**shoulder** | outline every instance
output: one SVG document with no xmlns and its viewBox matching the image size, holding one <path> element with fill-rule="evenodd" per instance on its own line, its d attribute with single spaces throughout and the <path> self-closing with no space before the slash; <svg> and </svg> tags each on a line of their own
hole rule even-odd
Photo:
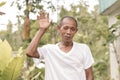
<svg viewBox="0 0 120 80">
<path fill-rule="evenodd" d="M 53 44 L 47 44 L 45 45 L 44 45 L 40 47 L 37 48 L 38 51 L 46 51 L 50 50 L 50 51 L 55 49 L 55 45 Z"/>
<path fill-rule="evenodd" d="M 55 44 L 45 44 L 47 45 L 43 45 L 42 47 L 47 48 L 51 47 L 55 47 Z"/>
<path fill-rule="evenodd" d="M 74 42 L 74 45 L 78 47 L 85 48 L 89 48 L 87 44 L 83 43 Z"/>
</svg>

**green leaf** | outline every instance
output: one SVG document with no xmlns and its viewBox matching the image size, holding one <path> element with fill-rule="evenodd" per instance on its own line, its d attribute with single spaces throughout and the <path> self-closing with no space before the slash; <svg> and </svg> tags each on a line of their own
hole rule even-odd
<svg viewBox="0 0 120 80">
<path fill-rule="evenodd" d="M 23 51 L 23 47 L 20 47 L 18 50 L 17 56 L 19 57 L 22 56 Z"/>
<path fill-rule="evenodd" d="M 0 43 L 2 43 L 2 40 L 0 38 Z"/>
<path fill-rule="evenodd" d="M 24 57 L 23 56 L 21 57 L 15 57 L 4 70 L 2 76 L 2 80 L 18 80 L 19 75 L 20 76 L 23 66 L 24 61 Z"/>
<path fill-rule="evenodd" d="M 3 71 L 5 67 L 10 61 L 12 58 L 12 49 L 8 42 L 6 40 L 2 41 L 0 38 L 0 56 L 1 54 L 0 59 L 0 65 L 1 63 L 0 67 L 0 71 Z"/>
<path fill-rule="evenodd" d="M 0 6 L 6 5 L 5 4 L 6 2 L 0 2 Z"/>
</svg>

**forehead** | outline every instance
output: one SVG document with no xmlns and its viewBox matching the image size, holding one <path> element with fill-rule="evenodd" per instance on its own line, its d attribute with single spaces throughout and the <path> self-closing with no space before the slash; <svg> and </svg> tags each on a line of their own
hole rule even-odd
<svg viewBox="0 0 120 80">
<path fill-rule="evenodd" d="M 76 20 L 74 20 L 70 18 L 64 18 L 62 21 L 62 25 L 68 25 L 76 27 L 77 25 L 75 21 Z"/>
</svg>

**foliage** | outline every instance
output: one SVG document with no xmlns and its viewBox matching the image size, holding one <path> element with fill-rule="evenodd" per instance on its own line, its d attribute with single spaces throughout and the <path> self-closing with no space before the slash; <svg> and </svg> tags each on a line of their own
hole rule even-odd
<svg viewBox="0 0 120 80">
<path fill-rule="evenodd" d="M 22 37 L 21 33 L 22 35 L 20 28 L 19 31 L 14 31 L 13 33 L 13 26 L 14 26 L 10 20 L 7 25 L 7 30 L 3 31 L 0 31 L 0 37 L 3 41 L 4 40 L 6 39 L 11 46 L 13 50 L 14 51 L 18 50 L 18 48 L 24 44 L 23 41 Z M 20 25 L 19 25 L 18 28 L 22 26 Z"/>
<path fill-rule="evenodd" d="M 20 10 L 22 10 L 24 6 L 25 7 L 26 7 L 24 11 L 24 12 L 26 15 L 28 11 L 34 13 L 34 14 L 39 12 L 41 10 L 46 10 L 43 8 L 47 7 L 45 8 L 48 9 L 52 9 L 54 12 L 55 8 L 55 5 L 52 4 L 51 1 L 43 0 L 24 0 L 21 5 L 21 1 L 19 0 L 16 1 L 12 1 L 14 2 L 10 5 L 13 6 L 15 4 L 17 4 L 17 8 Z M 44 4 L 48 4 L 45 6 Z M 44 3 L 43 5 L 42 3 L 43 3 Z"/>
<path fill-rule="evenodd" d="M 4 56 L 0 56 L 0 60 L 1 64 L 0 69 L 0 80 L 18 80 L 18 78 L 21 74 L 21 71 L 23 67 L 24 62 L 24 58 L 25 58 L 22 53 L 23 53 L 22 49 L 20 48 L 17 52 L 17 54 L 14 53 L 13 55 L 12 49 L 8 42 L 5 40 L 6 41 L 2 41 L 0 38 L 0 50 L 1 48 L 0 53 L 1 55 L 5 55 Z"/>
<path fill-rule="evenodd" d="M 30 74 L 30 76 L 31 80 L 44 80 L 45 68 L 41 68 L 39 69 L 35 67 L 35 68 Z"/>
<path fill-rule="evenodd" d="M 28 57 L 28 58 L 25 63 L 26 64 L 26 68 L 25 66 L 22 72 L 22 74 L 19 78 L 19 80 L 44 80 L 44 75 L 45 71 L 44 67 L 40 68 L 36 67 L 37 66 L 33 63 L 33 59 Z"/>
<path fill-rule="evenodd" d="M 110 80 L 110 76 L 107 75 L 110 75 L 109 65 L 108 61 L 109 63 L 109 54 L 107 52 L 105 55 L 105 57 L 104 57 L 100 60 L 95 62 L 93 69 L 94 71 L 94 76 L 95 80 Z"/>
<path fill-rule="evenodd" d="M 19 75 L 20 76 L 23 65 L 23 61 L 24 61 L 23 57 L 15 57 L 8 65 L 8 67 L 7 65 L 3 72 L 1 76 L 1 80 L 10 80 L 8 79 L 13 80 L 18 80 Z"/>
<path fill-rule="evenodd" d="M 112 32 L 114 31 L 114 27 L 108 28 L 107 22 L 107 18 L 99 15 L 98 8 L 98 6 L 95 7 L 95 10 L 90 13 L 88 12 L 88 8 L 89 6 L 83 3 L 79 3 L 79 5 L 71 5 L 71 10 L 69 11 L 63 6 L 58 6 L 58 9 L 60 9 L 60 13 L 58 13 L 59 17 L 58 18 L 58 23 L 60 19 L 60 18 L 66 15 L 74 16 L 77 19 L 78 23 L 78 29 L 79 29 L 75 37 L 74 36 L 74 40 L 81 43 L 85 43 L 89 45 L 92 51 L 95 61 L 94 68 L 93 66 L 95 80 L 110 80 L 109 71 L 109 59 L 108 44 L 114 40 L 115 38 L 114 34 Z M 19 31 L 12 32 L 11 30 L 13 26 L 11 22 L 8 23 L 7 31 L 0 31 L 0 38 L 1 36 L 2 40 L 7 39 L 10 44 L 11 45 L 13 50 L 17 50 L 20 46 L 23 46 L 25 50 L 31 40 L 34 36 L 36 32 L 39 28 L 38 23 L 36 20 L 30 20 L 30 39 L 28 40 L 23 40 L 22 36 L 23 30 L 23 28 L 22 19 L 23 21 L 28 11 L 35 14 L 44 9 L 45 5 L 42 5 L 41 2 L 43 0 L 26 0 L 22 3 L 21 5 L 20 0 L 16 0 L 18 1 L 14 1 L 11 5 L 17 4 L 18 9 L 20 10 L 25 9 L 24 11 L 25 15 L 19 15 L 17 16 L 18 20 L 18 26 L 17 24 L 18 30 Z M 29 80 L 33 79 L 38 80 L 43 80 L 44 72 L 44 68 L 40 69 L 35 68 L 35 66 L 32 60 L 33 59 L 27 58 L 26 62 L 25 63 L 26 67 L 23 69 L 22 74 L 19 78 L 21 80 L 25 80 L 25 79 Z M 49 28 L 49 29 L 42 38 L 42 40 L 39 45 L 41 46 L 47 43 L 55 43 L 59 41 L 60 40 L 59 33 L 57 33 L 56 28 L 56 23 L 53 23 L 52 27 Z M 12 59 L 8 59 L 8 62 L 4 62 L 4 66 L 5 65 L 9 63 L 9 65 L 12 64 L 17 66 L 19 64 L 15 64 L 13 63 L 17 61 L 16 60 L 20 61 L 16 58 Z M 54 11 L 55 8 L 54 5 L 52 5 L 51 1 L 46 2 L 46 4 L 50 5 L 48 6 L 54 13 L 55 9 Z M 0 51 L 6 50 L 7 52 L 6 47 L 4 49 L 0 48 L 1 50 Z M 2 69 L 0 65 L 0 72 L 3 71 L 3 68 Z M 4 71 L 10 69 L 6 67 L 4 67 L 5 69 Z M 25 1 L 28 1 L 28 5 L 26 7 L 26 3 Z M 9 56 L 13 56 L 11 55 L 8 55 L 5 57 Z M 0 43 L 2 42 L 1 40 Z M 112 29 L 113 31 L 111 31 Z M 1 60 L 0 62 L 2 62 Z M 9 71 L 8 73 L 10 73 Z M 2 74 L 1 72 L 0 74 Z M 44 0 L 43 1 L 44 3 Z M 24 8 L 25 7 L 27 8 Z M 3 54 L 4 56 L 4 53 Z"/>
<path fill-rule="evenodd" d="M 116 16 L 117 20 L 115 24 L 113 24 L 110 28 L 111 32 L 113 32 L 116 38 L 116 40 L 112 43 L 114 50 L 114 51 L 118 65 L 119 69 L 118 70 L 120 74 L 120 53 L 119 55 L 120 51 L 119 52 L 120 45 L 118 44 L 120 40 L 119 41 L 120 37 L 120 14 Z"/>
<path fill-rule="evenodd" d="M 3 43 L 1 39 L 0 40 L 1 40 L 0 43 L 0 54 L 5 56 L 0 56 L 0 63 L 1 63 L 0 67 L 0 71 L 3 71 L 5 67 L 10 61 L 12 59 L 12 55 L 11 52 L 12 54 L 12 49 L 6 40 L 5 39 Z"/>
<path fill-rule="evenodd" d="M 0 7 L 6 4 L 6 2 L 0 2 Z"/>
</svg>

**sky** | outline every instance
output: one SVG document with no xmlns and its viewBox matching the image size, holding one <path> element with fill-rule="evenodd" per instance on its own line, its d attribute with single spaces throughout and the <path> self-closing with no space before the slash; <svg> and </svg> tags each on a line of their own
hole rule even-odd
<svg viewBox="0 0 120 80">
<path fill-rule="evenodd" d="M 0 30 L 6 30 L 7 26 L 6 28 L 6 24 L 7 24 L 9 20 L 14 24 L 18 23 L 17 22 L 16 14 L 24 14 L 22 10 L 22 12 L 18 11 L 16 5 L 12 6 L 13 7 L 10 6 L 13 0 L 0 0 L 0 2 L 5 1 L 7 2 L 4 6 L 0 7 L 0 11 L 5 13 L 6 14 L 1 16 L 0 14 Z M 54 5 L 56 5 L 56 3 L 59 5 L 64 4 L 66 8 L 71 9 L 67 6 L 70 4 L 77 4 L 77 1 L 81 1 L 79 0 L 52 0 Z M 82 0 L 84 1 L 88 1 L 86 2 L 90 5 L 89 10 L 90 11 L 94 9 L 94 7 L 93 9 L 94 5 L 98 4 L 98 0 Z M 30 14 L 30 18 L 31 18 L 35 19 L 37 15 Z M 17 28 L 16 26 L 13 26 L 13 29 L 14 31 L 18 29 Z M 52 17 L 57 17 L 56 13 L 54 13 L 55 16 Z M 61 1 L 59 3 L 56 1 Z M 65 3 L 61 2 L 64 1 L 65 1 Z M 19 0 L 22 1 L 24 0 Z M 50 14 L 52 15 L 53 13 Z M 53 18 L 56 19 L 58 18 Z"/>
</svg>

